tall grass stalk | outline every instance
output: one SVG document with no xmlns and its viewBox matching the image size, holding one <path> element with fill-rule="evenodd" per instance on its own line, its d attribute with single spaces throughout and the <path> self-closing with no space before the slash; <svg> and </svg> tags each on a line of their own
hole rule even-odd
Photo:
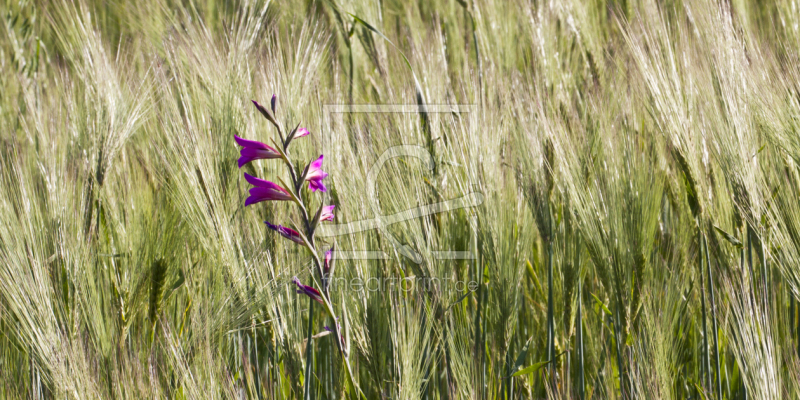
<svg viewBox="0 0 800 400">
<path fill-rule="evenodd" d="M 306 367 L 304 373 L 304 379 L 303 400 L 310 400 L 312 396 L 311 382 L 313 374 L 314 354 L 314 350 L 313 337 L 314 333 L 313 328 L 314 312 L 313 314 L 314 306 L 314 301 L 309 297 L 308 320 L 306 338 Z"/>
<path fill-rule="evenodd" d="M 576 315 L 577 323 L 577 334 L 576 338 L 579 364 L 578 367 L 578 392 L 580 400 L 585 400 L 585 389 L 586 385 L 585 380 L 585 370 L 584 349 L 583 328 L 582 301 L 582 280 L 579 273 L 578 279 L 577 298 L 577 317 Z"/>
<path fill-rule="evenodd" d="M 698 260 L 700 280 L 701 313 L 702 323 L 703 349 L 701 352 L 702 360 L 701 367 L 703 379 L 702 380 L 704 387 L 709 390 L 713 387 L 712 380 L 711 365 L 708 340 L 709 332 L 707 328 L 706 305 L 706 287 L 704 273 L 704 256 L 705 258 L 704 249 L 705 242 L 702 237 L 702 232 L 697 236 L 699 244 Z"/>
<path fill-rule="evenodd" d="M 703 240 L 706 253 L 706 270 L 709 283 L 709 297 L 710 317 L 712 322 L 713 344 L 715 366 L 716 386 L 716 396 L 718 399 L 722 399 L 722 376 L 720 366 L 719 332 L 717 327 L 716 306 L 714 291 L 714 281 L 712 277 L 711 267 L 711 259 L 709 254 L 707 242 L 704 235 L 702 239 Z M 713 232 L 709 232 L 709 234 L 714 234 Z"/>
</svg>

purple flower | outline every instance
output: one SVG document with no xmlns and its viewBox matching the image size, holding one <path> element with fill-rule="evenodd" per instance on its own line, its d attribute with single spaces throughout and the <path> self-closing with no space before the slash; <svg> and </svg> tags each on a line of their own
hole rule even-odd
<svg viewBox="0 0 800 400">
<path fill-rule="evenodd" d="M 323 207 L 320 217 L 320 221 L 331 221 L 333 220 L 335 216 L 333 212 L 335 205 L 329 205 L 331 206 L 327 206 Z"/>
<path fill-rule="evenodd" d="M 285 140 L 285 146 L 288 147 L 289 143 L 291 143 L 294 139 L 306 136 L 307 136 L 311 133 L 305 128 L 300 128 L 298 123 L 298 125 L 290 132 Z"/>
<path fill-rule="evenodd" d="M 292 198 L 288 191 L 275 183 L 258 178 L 245 173 L 245 177 L 248 182 L 254 186 L 254 187 L 250 189 L 250 196 L 246 199 L 245 206 L 269 200 L 282 201 L 292 200 Z"/>
<path fill-rule="evenodd" d="M 327 275 L 329 273 L 331 264 L 333 247 L 324 254 L 324 264 L 323 268 L 324 272 Z"/>
<path fill-rule="evenodd" d="M 302 238 L 298 232 L 290 228 L 285 227 L 280 225 L 274 225 L 267 221 L 264 221 L 267 226 L 271 229 L 277 232 L 285 238 L 302 245 L 304 242 Z"/>
<path fill-rule="evenodd" d="M 305 178 L 309 183 L 309 187 L 313 192 L 317 190 L 321 190 L 323 192 L 327 191 L 326 187 L 321 181 L 328 176 L 328 173 L 321 169 L 324 155 L 320 155 L 320 157 L 309 165 L 309 168 Z"/>
<path fill-rule="evenodd" d="M 239 168 L 254 160 L 263 159 L 269 159 L 282 158 L 279 152 L 273 148 L 263 143 L 256 141 L 244 139 L 234 135 L 234 137 L 238 145 L 242 146 L 240 152 L 241 156 L 238 160 L 238 164 Z"/>
<path fill-rule="evenodd" d="M 311 133 L 305 128 L 299 128 L 295 133 L 293 137 L 291 138 L 295 139 L 306 136 L 307 136 Z"/>
<path fill-rule="evenodd" d="M 310 286 L 303 285 L 297 277 L 293 277 L 293 281 L 298 288 L 296 291 L 297 293 L 304 294 L 308 296 L 312 299 L 320 303 L 320 304 L 324 304 L 323 298 L 320 292 L 316 289 Z"/>
</svg>

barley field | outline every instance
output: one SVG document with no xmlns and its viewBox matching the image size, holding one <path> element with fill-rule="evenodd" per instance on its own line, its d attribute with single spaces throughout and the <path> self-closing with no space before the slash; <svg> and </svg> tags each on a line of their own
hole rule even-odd
<svg viewBox="0 0 800 400">
<path fill-rule="evenodd" d="M 800 399 L 800 11 L 797 1 L 689 0 L 373 0 L 2 0 L 0 35 L 0 398 L 7 399 Z"/>
</svg>

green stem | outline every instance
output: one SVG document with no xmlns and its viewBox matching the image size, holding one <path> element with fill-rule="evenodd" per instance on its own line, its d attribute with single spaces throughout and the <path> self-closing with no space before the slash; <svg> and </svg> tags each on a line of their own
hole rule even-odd
<svg viewBox="0 0 800 400">
<path fill-rule="evenodd" d="M 709 351 L 708 336 L 705 293 L 706 291 L 704 273 L 704 264 L 703 260 L 704 254 L 704 242 L 702 238 L 702 232 L 699 236 L 700 248 L 698 257 L 699 263 L 699 268 L 701 288 L 701 311 L 703 335 L 703 340 L 702 361 L 701 365 L 703 386 L 707 389 L 710 390 L 712 386 L 711 379 L 711 367 Z"/>
<path fill-rule="evenodd" d="M 485 385 L 486 379 L 485 374 L 486 370 L 485 365 L 485 345 L 483 345 L 482 332 L 482 316 L 484 308 L 484 296 L 487 289 L 485 286 L 484 277 L 480 255 L 477 255 L 475 273 L 475 279 L 480 283 L 478 287 L 476 316 L 475 321 L 474 330 L 475 350 L 474 354 L 479 361 L 478 366 L 480 369 L 480 380 L 479 397 L 481 400 L 485 399 Z M 475 238 L 476 244 L 478 241 L 477 236 Z"/>
<path fill-rule="evenodd" d="M 799 337 L 797 340 L 797 354 L 800 355 L 800 318 L 797 318 L 797 325 L 795 325 L 795 335 L 798 335 Z M 793 312 L 792 317 L 792 318 L 796 318 Z M 794 298 L 794 293 L 790 293 L 793 297 L 791 298 Z M 797 305 L 800 306 L 800 304 Z"/>
<path fill-rule="evenodd" d="M 511 358 L 511 343 L 509 343 L 506 351 L 505 362 L 505 375 L 508 377 L 502 380 L 500 392 L 500 398 L 507 400 L 511 399 L 513 395 L 510 388 L 512 384 L 512 380 L 513 368 Z"/>
<path fill-rule="evenodd" d="M 614 339 L 616 347 L 617 359 L 618 374 L 621 396 L 622 399 L 626 399 L 623 369 L 621 348 L 620 341 L 620 324 L 619 320 L 620 310 L 620 306 L 618 302 L 616 308 L 612 321 L 614 328 L 614 333 L 615 337 Z"/>
<path fill-rule="evenodd" d="M 514 396 L 514 380 L 513 376 L 509 376 L 508 391 L 508 400 L 513 400 Z M 513 371 L 513 365 L 511 359 L 508 360 L 509 375 L 512 375 Z"/>
<path fill-rule="evenodd" d="M 751 288 L 750 296 L 751 300 L 751 305 L 755 306 L 755 285 L 754 281 L 755 277 L 754 272 L 752 265 L 753 264 L 752 255 L 752 239 L 751 232 L 748 228 L 747 233 L 747 238 L 748 248 L 747 253 L 748 261 L 748 265 L 750 273 L 749 280 Z M 742 381 L 743 396 L 744 400 L 748 400 L 747 388 Z M 742 257 L 741 266 L 742 270 L 744 270 L 744 250 L 742 247 L 741 252 L 741 259 Z"/>
<path fill-rule="evenodd" d="M 482 322 L 481 331 L 480 349 L 481 361 L 481 398 L 486 399 L 487 390 L 486 389 L 486 355 L 486 343 L 485 326 L 485 322 Z M 481 315 L 485 315 L 486 305 L 488 298 L 488 285 L 485 283 L 482 284 L 483 290 L 483 298 L 481 302 Z"/>
<path fill-rule="evenodd" d="M 768 278 L 767 255 L 767 249 L 763 235 L 761 242 L 762 246 L 762 255 L 761 259 L 763 279 L 764 291 L 763 299 L 764 303 L 764 312 L 768 315 L 769 308 L 768 307 L 769 303 L 769 299 L 771 298 L 769 291 Z"/>
<path fill-rule="evenodd" d="M 750 276 L 749 280 L 751 288 L 750 299 L 753 306 L 756 304 L 755 299 L 755 276 L 753 267 L 752 250 L 752 230 L 748 227 L 746 231 L 748 247 L 747 253 L 748 261 L 748 265 Z M 743 247 L 741 251 L 742 263 L 742 270 L 744 267 L 744 251 Z"/>
<path fill-rule="evenodd" d="M 547 326 L 547 360 L 552 360 L 554 355 L 554 318 L 553 287 L 553 256 L 552 239 L 548 239 L 548 291 Z M 551 363 L 547 365 L 552 377 L 553 363 Z"/>
<path fill-rule="evenodd" d="M 707 267 L 707 275 L 709 283 L 709 295 L 712 325 L 713 330 L 714 346 L 717 389 L 717 399 L 721 400 L 722 391 L 720 367 L 719 346 L 718 331 L 717 327 L 715 303 L 714 286 L 711 270 L 710 255 L 707 244 L 705 247 Z"/>
<path fill-rule="evenodd" d="M 584 345 L 583 340 L 582 317 L 582 282 L 580 278 L 580 274 L 579 272 L 578 285 L 578 293 L 577 316 L 577 322 L 578 330 L 576 339 L 578 343 L 577 344 L 579 354 L 579 400 L 585 400 L 585 384 L 584 361 Z"/>
<path fill-rule="evenodd" d="M 314 300 L 309 297 L 309 315 L 307 329 L 306 361 L 306 366 L 304 376 L 304 393 L 303 400 L 311 400 L 311 384 L 310 386 L 312 371 L 313 357 L 313 353 L 312 349 L 313 345 L 313 320 Z"/>
</svg>

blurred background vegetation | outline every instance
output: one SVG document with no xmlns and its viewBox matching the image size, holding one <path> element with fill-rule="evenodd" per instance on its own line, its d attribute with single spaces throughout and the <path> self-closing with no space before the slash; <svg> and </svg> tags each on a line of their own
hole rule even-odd
<svg viewBox="0 0 800 400">
<path fill-rule="evenodd" d="M 336 275 L 349 279 L 463 280 L 479 283 L 473 293 L 461 286 L 334 293 L 335 307 L 347 310 L 355 381 L 368 399 L 501 399 L 524 398 L 603 399 L 800 399 L 798 296 L 800 292 L 800 12 L 795 0 L 764 2 L 730 0 L 654 1 L 431 0 L 427 1 L 1 0 L 0 51 L 0 398 L 183 398 L 318 399 L 358 398 L 329 334 L 306 340 L 307 300 L 293 290 L 291 277 L 310 280 L 310 255 L 266 229 L 263 220 L 287 224 L 299 216 L 285 203 L 243 207 L 248 187 L 241 171 L 275 181 L 284 171 L 278 163 L 256 162 L 238 170 L 234 135 L 268 143 L 274 131 L 249 102 L 278 96 L 277 120 L 291 128 L 300 123 L 313 133 L 293 146 L 293 157 L 306 162 L 324 153 L 329 193 L 314 200 L 336 205 L 337 224 L 373 218 L 375 202 L 384 215 L 477 192 L 483 195 L 482 205 L 392 224 L 387 229 L 325 239 L 343 249 L 384 251 L 387 260 L 339 260 Z M 387 161 L 372 198 L 365 182 L 368 171 L 386 149 L 400 144 L 422 146 L 435 157 L 431 170 L 411 157 Z M 324 105 L 409 104 L 422 110 L 415 114 L 341 113 L 328 125 Z M 472 260 L 441 260 L 434 256 L 440 249 L 472 252 Z M 391 236 L 423 255 L 422 264 L 405 257 Z M 317 311 L 312 322 L 315 334 L 334 321 Z M 433 104 L 453 112 L 423 112 Z"/>
</svg>

